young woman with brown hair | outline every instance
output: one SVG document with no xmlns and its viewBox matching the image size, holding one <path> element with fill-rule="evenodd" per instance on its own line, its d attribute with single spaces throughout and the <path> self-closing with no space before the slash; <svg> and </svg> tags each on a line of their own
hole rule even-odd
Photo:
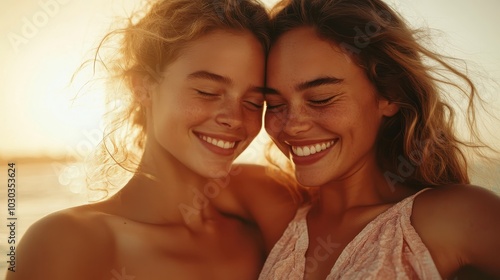
<svg viewBox="0 0 500 280">
<path fill-rule="evenodd" d="M 381 0 L 284 0 L 277 5 L 272 16 L 272 44 L 268 58 L 265 127 L 280 150 L 294 162 L 297 180 L 303 185 L 317 189 L 316 199 L 299 210 L 267 260 L 259 279 L 449 279 L 468 270 L 486 278 L 485 274 L 500 277 L 500 259 L 496 256 L 500 248 L 500 198 L 486 189 L 470 185 L 465 149 L 484 146 L 481 141 L 462 141 L 457 135 L 454 124 L 455 113 L 448 97 L 465 99 L 468 109 L 468 119 L 474 140 L 479 140 L 474 129 L 474 102 L 477 98 L 476 88 L 468 76 L 451 65 L 446 58 L 424 47 L 419 40 L 419 34 L 408 27 L 400 16 Z"/>
</svg>

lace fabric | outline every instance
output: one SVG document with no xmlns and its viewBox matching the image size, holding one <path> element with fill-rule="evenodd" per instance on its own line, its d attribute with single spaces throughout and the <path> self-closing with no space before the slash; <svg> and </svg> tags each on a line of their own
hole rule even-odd
<svg viewBox="0 0 500 280">
<path fill-rule="evenodd" d="M 326 279 L 330 280 L 337 279 L 442 279 L 428 250 L 413 227 L 410 221 L 414 199 L 420 192 L 401 201 L 379 215 L 364 228 L 345 248 L 335 263 Z M 309 242 L 306 218 L 311 206 L 307 205 L 298 210 L 295 217 L 290 223 L 282 236 L 271 251 L 260 275 L 259 280 L 294 279 L 303 279 L 306 263 L 305 255 Z"/>
</svg>

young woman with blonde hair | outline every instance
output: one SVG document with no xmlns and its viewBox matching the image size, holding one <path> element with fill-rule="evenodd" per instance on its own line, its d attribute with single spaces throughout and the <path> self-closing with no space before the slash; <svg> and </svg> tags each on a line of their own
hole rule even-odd
<svg viewBox="0 0 500 280">
<path fill-rule="evenodd" d="M 261 129 L 264 98 L 265 56 L 268 45 L 268 16 L 262 4 L 252 0 L 166 0 L 152 2 L 137 22 L 132 18 L 127 27 L 110 33 L 108 37 L 121 37 L 120 48 L 104 66 L 111 71 L 111 78 L 126 86 L 111 88 L 108 100 L 111 106 L 111 127 L 104 138 L 102 150 L 104 173 L 113 173 L 116 166 L 124 167 L 134 174 L 121 190 L 107 200 L 57 212 L 42 219 L 30 227 L 18 246 L 16 271 L 7 273 L 7 280 L 25 279 L 70 280 L 126 279 L 256 279 L 267 254 L 296 210 L 288 188 L 266 176 L 262 166 L 232 166 L 233 161 L 250 143 Z M 100 48 L 106 50 L 106 39 Z"/>
</svg>

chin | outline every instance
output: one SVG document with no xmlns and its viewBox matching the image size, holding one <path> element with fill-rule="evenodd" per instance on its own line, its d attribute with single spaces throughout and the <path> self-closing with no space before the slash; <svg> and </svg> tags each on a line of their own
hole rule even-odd
<svg viewBox="0 0 500 280">
<path fill-rule="evenodd" d="M 319 187 L 323 185 L 324 185 L 330 181 L 327 177 L 321 174 L 318 174 L 314 172 L 301 172 L 297 170 L 295 171 L 297 181 L 303 186 L 306 187 Z"/>
</svg>

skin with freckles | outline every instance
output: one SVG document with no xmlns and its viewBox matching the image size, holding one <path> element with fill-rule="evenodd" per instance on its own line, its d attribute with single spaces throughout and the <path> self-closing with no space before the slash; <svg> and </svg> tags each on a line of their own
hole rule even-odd
<svg viewBox="0 0 500 280">
<path fill-rule="evenodd" d="M 151 151 L 146 151 L 146 155 L 154 158 L 157 154 L 166 152 L 166 156 L 171 156 L 191 170 L 205 177 L 226 176 L 233 161 L 250 143 L 260 130 L 263 102 L 262 88 L 263 84 L 264 54 L 260 43 L 250 34 L 232 34 L 228 32 L 215 32 L 209 36 L 201 38 L 182 51 L 180 57 L 163 72 L 163 78 L 151 90 L 150 96 L 146 96 L 144 100 L 151 106 L 151 118 L 147 125 L 152 128 L 147 138 L 153 138 Z M 217 50 L 207 55 L 207 46 Z M 163 167 L 158 161 L 154 166 Z"/>
<path fill-rule="evenodd" d="M 267 84 L 269 88 L 266 98 L 267 105 L 265 125 L 267 131 L 280 150 L 294 162 L 297 179 L 302 185 L 315 188 L 319 194 L 307 216 L 309 246 L 305 258 L 315 259 L 315 248 L 321 248 L 320 240 L 330 235 L 337 247 L 319 260 L 317 267 L 306 266 L 304 279 L 325 279 L 345 247 L 354 239 L 367 224 L 398 202 L 415 193 L 416 189 L 400 183 L 396 188 L 390 185 L 378 163 L 376 149 L 379 130 L 382 123 L 396 114 L 400 109 L 397 104 L 382 98 L 362 67 L 335 43 L 319 37 L 313 27 L 304 26 L 291 29 L 280 36 L 271 48 L 267 66 Z M 482 188 L 466 185 L 449 185 L 425 191 L 415 198 L 411 219 L 411 223 L 430 252 L 437 268 L 443 278 L 458 276 L 485 277 L 484 273 L 500 276 L 500 263 L 496 255 L 500 246 L 499 240 L 500 226 L 497 216 L 500 211 L 500 197 Z"/>
<path fill-rule="evenodd" d="M 139 171 L 117 194 L 102 202 L 72 208 L 49 215 L 36 223 L 28 230 L 17 250 L 18 264 L 17 273 L 8 273 L 7 279 L 48 279 L 52 280 L 83 279 L 193 279 L 256 279 L 267 254 L 292 217 L 296 208 L 288 192 L 284 187 L 265 175 L 263 166 L 232 166 L 232 162 L 250 143 L 260 130 L 262 122 L 262 114 L 265 59 L 262 45 L 250 32 L 223 30 L 216 30 L 189 43 L 174 61 L 165 68 L 159 81 L 141 85 L 149 90 L 143 92 L 141 98 L 147 114 L 147 140 Z"/>
<path fill-rule="evenodd" d="M 297 178 L 304 186 L 314 186 L 321 185 L 335 178 L 342 179 L 351 177 L 355 171 L 364 168 L 373 168 L 375 152 L 373 145 L 381 122 L 384 116 L 391 116 L 397 112 L 397 106 L 377 97 L 374 86 L 369 82 L 362 69 L 356 66 L 354 62 L 338 48 L 331 44 L 315 40 L 316 44 L 302 43 L 305 39 L 310 40 L 315 39 L 309 30 L 300 30 L 277 42 L 270 53 L 268 87 L 280 90 L 267 95 L 268 108 L 266 116 L 266 127 L 268 132 L 283 152 L 289 155 L 294 162 Z M 329 148 L 318 153 L 311 147 L 326 144 Z M 303 150 L 300 156 L 293 152 L 291 146 Z M 312 149 L 316 154 L 306 157 L 303 152 L 310 154 Z M 295 71 L 300 67 L 301 71 Z"/>
</svg>

